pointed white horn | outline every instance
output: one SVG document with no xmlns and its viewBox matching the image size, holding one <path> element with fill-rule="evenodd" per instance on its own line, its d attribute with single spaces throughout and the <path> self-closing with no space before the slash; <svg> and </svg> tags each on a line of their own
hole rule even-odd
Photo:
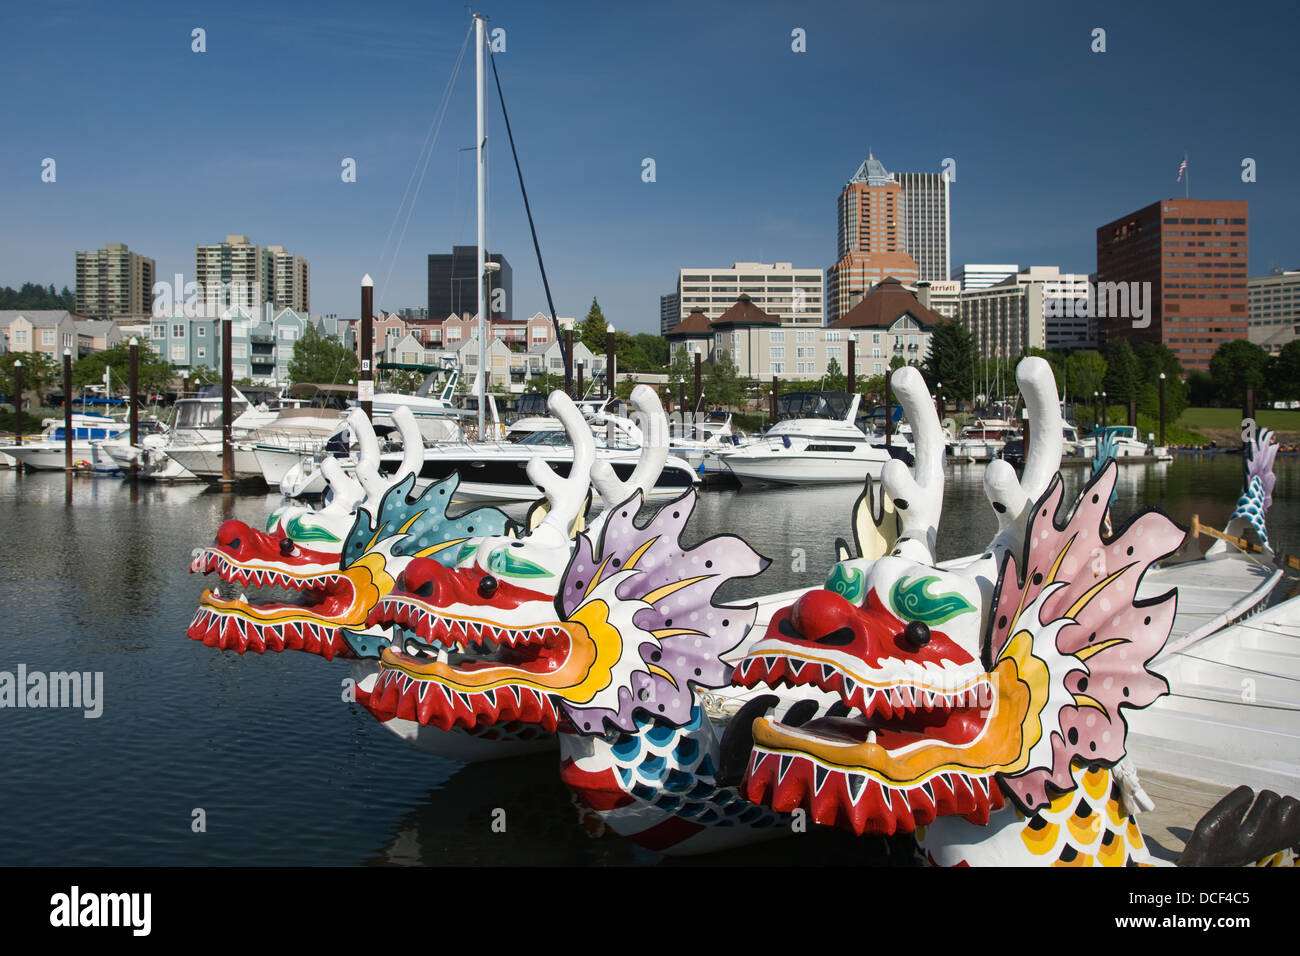
<svg viewBox="0 0 1300 956">
<path fill-rule="evenodd" d="M 321 463 L 321 470 L 333 492 L 331 500 L 324 510 L 335 511 L 346 514 L 350 513 L 367 497 L 364 488 L 344 472 L 338 460 L 331 456 L 326 456 Z"/>
<path fill-rule="evenodd" d="M 377 501 L 387 489 L 383 483 L 379 473 L 379 451 L 378 442 L 371 421 L 360 408 L 353 408 L 348 414 L 348 423 L 357 442 L 357 457 L 356 476 L 364 489 L 368 498 Z"/>
<path fill-rule="evenodd" d="M 915 447 L 915 463 L 910 471 L 903 462 L 896 460 L 886 462 L 882 474 L 882 483 L 899 516 L 901 531 L 895 545 L 902 549 L 907 541 L 921 541 L 929 554 L 909 556 L 934 561 L 938 527 L 942 511 L 944 482 L 943 434 L 929 391 L 920 372 L 911 366 L 895 371 L 891 381 L 892 388 L 912 428 Z"/>
<path fill-rule="evenodd" d="M 389 481 L 390 485 L 410 474 L 419 475 L 424 462 L 424 451 L 423 438 L 413 413 L 409 407 L 401 406 L 393 413 L 392 418 L 402 437 L 403 443 L 403 456 L 401 468 Z"/>
<path fill-rule="evenodd" d="M 526 468 L 529 479 L 544 492 L 550 503 L 550 509 L 543 522 L 557 528 L 567 536 L 571 525 L 581 512 L 591 483 L 591 472 L 595 459 L 594 437 L 585 419 L 569 397 L 562 392 L 556 390 L 548 397 L 548 409 L 562 424 L 574 450 L 572 467 L 567 478 L 560 478 L 542 458 L 533 458 Z"/>
<path fill-rule="evenodd" d="M 642 427 L 642 440 L 641 453 L 632 475 L 626 482 L 619 480 L 610 462 L 603 460 L 596 461 L 591 470 L 591 480 L 608 510 L 627 500 L 639 491 L 643 496 L 648 495 L 660 477 L 668 456 L 669 436 L 668 422 L 657 394 L 648 385 L 636 385 L 631 395 L 631 403 L 640 415 Z"/>
<path fill-rule="evenodd" d="M 1031 356 L 1022 360 L 1016 368 L 1016 377 L 1027 409 L 1030 428 L 1027 455 L 1020 483 L 1029 501 L 1036 501 L 1047 489 L 1052 479 L 1059 470 L 1063 448 L 1063 426 L 1056 383 L 1049 363 L 1041 357 Z"/>
</svg>

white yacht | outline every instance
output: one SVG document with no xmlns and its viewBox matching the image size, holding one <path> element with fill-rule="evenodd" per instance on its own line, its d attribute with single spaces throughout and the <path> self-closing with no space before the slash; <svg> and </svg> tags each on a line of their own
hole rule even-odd
<svg viewBox="0 0 1300 956">
<path fill-rule="evenodd" d="M 1140 439 L 1136 426 L 1107 426 L 1094 430 L 1093 435 L 1095 449 L 1097 438 L 1108 439 L 1113 445 L 1113 457 L 1117 458 L 1146 456 L 1150 454 L 1147 443 Z"/>
<path fill-rule="evenodd" d="M 784 416 L 761 437 L 719 453 L 721 459 L 743 484 L 782 484 L 789 485 L 864 481 L 867 476 L 879 479 L 885 462 L 892 458 L 887 450 L 873 447 L 871 438 L 854 424 L 861 396 L 821 392 L 804 392 L 781 396 L 777 413 Z"/>
<path fill-rule="evenodd" d="M 177 400 L 170 434 L 164 444 L 149 438 L 143 442 L 142 462 L 146 464 L 148 476 L 160 479 L 186 479 L 219 480 L 222 474 L 222 400 L 219 388 L 208 388 L 197 397 Z M 233 437 L 240 441 L 257 429 L 268 425 L 278 417 L 280 411 L 254 407 L 236 387 L 232 394 Z M 253 452 L 234 448 L 236 473 L 248 477 L 261 475 Z"/>
<path fill-rule="evenodd" d="M 0 446 L 0 450 L 27 467 L 38 470 L 65 470 L 65 419 L 61 417 L 42 420 L 43 430 L 39 436 L 24 440 L 23 445 L 9 444 Z M 74 467 L 84 463 L 83 467 L 90 467 L 93 457 L 92 441 L 114 438 L 128 428 L 127 423 L 103 415 L 84 413 L 72 413 L 73 437 L 72 446 Z"/>
<path fill-rule="evenodd" d="M 417 482 L 421 487 L 458 472 L 461 480 L 454 498 L 460 501 L 525 501 L 539 498 L 541 493 L 531 482 L 525 469 L 533 458 L 542 458 L 562 477 L 566 475 L 573 459 L 573 446 L 562 429 L 536 431 L 519 442 L 445 443 L 427 448 Z M 604 429 L 595 430 L 597 459 L 610 462 L 618 478 L 624 482 L 630 478 L 641 456 L 639 429 L 630 420 L 621 419 L 615 439 L 610 441 Z M 649 497 L 675 497 L 698 483 L 698 477 L 687 461 L 670 454 Z M 394 451 L 381 455 L 380 472 L 393 475 L 402 465 L 402 453 Z"/>
</svg>

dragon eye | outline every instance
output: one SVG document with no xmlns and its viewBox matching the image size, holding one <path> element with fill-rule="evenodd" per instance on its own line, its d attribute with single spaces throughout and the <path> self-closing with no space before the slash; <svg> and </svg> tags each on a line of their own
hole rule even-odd
<svg viewBox="0 0 1300 956">
<path fill-rule="evenodd" d="M 294 546 L 292 539 L 285 537 L 280 540 L 279 545 L 280 551 L 282 555 L 287 556 L 293 552 Z"/>
<path fill-rule="evenodd" d="M 903 636 L 907 643 L 918 649 L 928 644 L 931 637 L 930 629 L 925 622 L 917 620 L 911 622 L 904 628 Z"/>
<path fill-rule="evenodd" d="M 496 578 L 490 575 L 485 575 L 480 581 L 478 587 L 478 592 L 481 597 L 490 598 L 496 593 L 498 586 L 498 582 Z"/>
</svg>

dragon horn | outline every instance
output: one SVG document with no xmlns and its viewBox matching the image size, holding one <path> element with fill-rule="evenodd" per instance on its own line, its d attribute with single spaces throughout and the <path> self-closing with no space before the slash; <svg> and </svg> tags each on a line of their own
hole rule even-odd
<svg viewBox="0 0 1300 956">
<path fill-rule="evenodd" d="M 985 493 L 997 514 L 999 529 L 988 550 L 998 552 L 1019 548 L 1023 542 L 1027 516 L 1030 508 L 1046 491 L 1059 469 L 1063 445 L 1063 427 L 1054 377 L 1049 364 L 1040 357 L 1027 357 L 1017 365 L 1016 376 L 1029 416 L 1029 447 L 1022 477 L 1018 479 L 1011 465 L 1001 460 L 990 462 L 984 474 Z"/>
<path fill-rule="evenodd" d="M 667 419 L 655 391 L 644 384 L 635 387 L 631 395 L 631 403 L 639 414 L 644 427 L 640 458 L 631 476 L 625 483 L 617 477 L 611 464 L 604 460 L 596 461 L 591 470 L 591 481 L 600 495 L 607 510 L 629 499 L 638 492 L 646 497 L 657 481 L 667 460 L 669 439 Z"/>
<path fill-rule="evenodd" d="M 423 438 L 413 413 L 409 407 L 401 406 L 393 413 L 392 418 L 401 435 L 403 443 L 403 457 L 401 467 L 386 483 L 390 487 L 411 474 L 418 476 L 424 462 L 424 449 Z"/>
<path fill-rule="evenodd" d="M 335 511 L 345 514 L 349 514 L 366 499 L 366 494 L 361 484 L 346 474 L 338 460 L 332 457 L 325 457 L 321 463 L 321 470 L 333 493 L 330 503 L 322 510 Z"/>
<path fill-rule="evenodd" d="M 371 421 L 359 407 L 354 407 L 348 414 L 348 423 L 357 443 L 357 455 L 356 476 L 364 490 L 368 500 L 376 502 L 382 497 L 387 488 L 379 473 L 379 446 Z"/>
<path fill-rule="evenodd" d="M 942 504 L 944 483 L 944 448 L 943 433 L 927 387 L 920 372 L 913 367 L 903 367 L 892 376 L 892 387 L 912 427 L 916 451 L 914 468 L 910 471 L 903 462 L 896 460 L 886 462 L 882 472 L 882 484 L 886 496 L 891 499 L 898 514 L 902 530 L 894 544 L 912 540 L 924 543 L 928 553 L 921 557 L 928 562 L 933 562 Z"/>
<path fill-rule="evenodd" d="M 556 527 L 567 539 L 571 527 L 582 511 L 591 482 L 591 473 L 595 458 L 594 437 L 585 419 L 569 397 L 560 391 L 553 391 L 548 398 L 548 409 L 562 424 L 573 447 L 573 463 L 567 478 L 561 479 L 543 458 L 533 458 L 527 465 L 527 474 L 531 482 L 541 489 L 549 502 L 549 510 L 542 523 Z"/>
</svg>

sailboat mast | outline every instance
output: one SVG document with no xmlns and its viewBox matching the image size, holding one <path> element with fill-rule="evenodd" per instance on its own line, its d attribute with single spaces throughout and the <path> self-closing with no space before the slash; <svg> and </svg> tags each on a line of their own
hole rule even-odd
<svg viewBox="0 0 1300 956">
<path fill-rule="evenodd" d="M 485 248 L 486 236 L 485 209 L 486 109 L 486 95 L 484 60 L 485 36 L 485 18 L 480 14 L 475 14 L 476 72 L 476 105 L 477 208 L 478 344 L 478 440 L 485 439 L 485 413 L 487 385 L 487 298 L 485 294 L 486 272 Z"/>
</svg>

